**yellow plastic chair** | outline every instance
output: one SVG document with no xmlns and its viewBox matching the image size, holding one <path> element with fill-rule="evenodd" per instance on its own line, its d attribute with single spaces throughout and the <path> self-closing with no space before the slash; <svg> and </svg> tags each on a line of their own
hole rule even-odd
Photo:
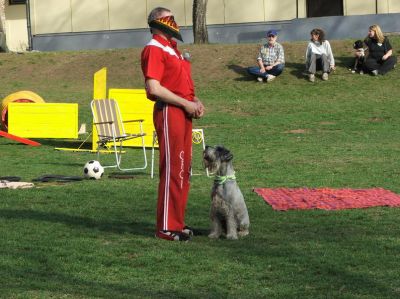
<svg viewBox="0 0 400 299">
<path fill-rule="evenodd" d="M 106 168 L 115 167 L 122 171 L 127 171 L 142 170 L 147 168 L 147 160 L 144 136 L 146 135 L 143 131 L 143 119 L 129 120 L 123 121 L 118 104 L 114 99 L 96 99 L 91 102 L 91 108 L 93 116 L 93 122 L 95 126 L 98 138 L 97 145 L 97 158 L 99 161 L 100 149 L 105 147 L 108 148 L 113 147 L 117 164 L 102 166 Z M 122 145 L 123 141 L 135 138 L 141 138 L 142 142 L 141 146 L 143 151 L 144 164 L 140 167 L 130 168 L 121 168 Z M 124 123 L 130 123 L 133 122 L 138 122 L 138 132 L 132 133 L 126 133 L 124 127 Z M 118 149 L 117 147 L 117 143 L 119 143 Z"/>
</svg>

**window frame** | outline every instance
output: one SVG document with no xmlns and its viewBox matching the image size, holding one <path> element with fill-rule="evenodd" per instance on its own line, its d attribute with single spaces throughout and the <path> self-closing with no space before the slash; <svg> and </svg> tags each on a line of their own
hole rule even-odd
<svg viewBox="0 0 400 299">
<path fill-rule="evenodd" d="M 24 5 L 26 4 L 26 0 L 9 0 L 8 3 L 9 1 L 9 5 Z"/>
</svg>

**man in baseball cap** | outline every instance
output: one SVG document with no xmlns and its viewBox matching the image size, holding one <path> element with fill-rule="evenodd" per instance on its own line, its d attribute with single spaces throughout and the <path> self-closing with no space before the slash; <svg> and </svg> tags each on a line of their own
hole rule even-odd
<svg viewBox="0 0 400 299">
<path fill-rule="evenodd" d="M 284 68 L 285 61 L 284 56 L 284 50 L 281 44 L 277 42 L 278 31 L 274 29 L 271 29 L 266 32 L 267 43 L 261 46 L 257 60 L 258 66 L 253 67 L 249 67 L 247 70 L 249 74 L 256 77 L 258 82 L 270 82 L 274 79 L 281 74 Z"/>
</svg>

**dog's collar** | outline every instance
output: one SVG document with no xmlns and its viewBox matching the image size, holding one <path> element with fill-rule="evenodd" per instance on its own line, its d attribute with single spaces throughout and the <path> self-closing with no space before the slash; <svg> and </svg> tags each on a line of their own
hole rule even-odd
<svg viewBox="0 0 400 299">
<path fill-rule="evenodd" d="M 214 182 L 218 184 L 218 185 L 222 185 L 223 184 L 228 180 L 236 180 L 236 177 L 234 172 L 232 175 L 222 176 L 215 175 L 215 177 Z"/>
</svg>

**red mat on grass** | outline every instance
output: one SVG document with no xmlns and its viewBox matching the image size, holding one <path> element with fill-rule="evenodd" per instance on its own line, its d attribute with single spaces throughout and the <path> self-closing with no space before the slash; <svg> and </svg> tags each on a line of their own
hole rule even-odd
<svg viewBox="0 0 400 299">
<path fill-rule="evenodd" d="M 267 188 L 254 188 L 254 192 L 258 194 L 276 210 L 301 209 L 315 209 L 334 210 L 358 208 L 364 208 L 378 206 L 384 206 L 395 207 L 400 206 L 400 196 L 390 191 L 381 188 L 365 189 L 348 189 L 312 188 L 277 188 L 273 189 Z"/>
</svg>

